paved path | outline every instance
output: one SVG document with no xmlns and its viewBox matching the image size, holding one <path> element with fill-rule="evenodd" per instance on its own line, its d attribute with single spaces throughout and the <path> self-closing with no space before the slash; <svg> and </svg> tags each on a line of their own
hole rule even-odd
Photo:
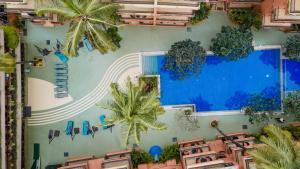
<svg viewBox="0 0 300 169">
<path fill-rule="evenodd" d="M 70 118 L 79 114 L 94 106 L 97 103 L 106 95 L 108 94 L 110 85 L 112 82 L 116 82 L 123 72 L 131 68 L 135 67 L 139 68 L 140 64 L 139 58 L 140 54 L 138 53 L 132 53 L 134 54 L 129 54 L 122 57 L 116 60 L 107 70 L 99 84 L 89 93 L 85 96 L 75 101 L 68 104 L 63 107 L 55 108 L 50 110 L 46 110 L 33 113 L 31 118 L 28 121 L 28 125 L 33 126 L 49 124 L 64 120 Z"/>
</svg>

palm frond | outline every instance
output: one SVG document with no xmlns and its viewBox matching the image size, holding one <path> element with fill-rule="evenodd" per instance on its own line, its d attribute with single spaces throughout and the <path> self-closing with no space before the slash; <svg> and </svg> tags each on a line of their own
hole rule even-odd
<svg viewBox="0 0 300 169">
<path fill-rule="evenodd" d="M 87 34 L 90 41 L 95 48 L 99 50 L 102 54 L 107 53 L 109 49 L 113 51 L 115 51 L 117 48 L 113 43 L 111 39 L 107 36 L 106 32 L 98 28 L 89 22 L 87 22 L 88 26 L 87 27 Z"/>
<path fill-rule="evenodd" d="M 263 136 L 259 139 L 265 144 L 265 146 L 259 147 L 254 151 L 250 152 L 250 155 L 253 157 L 254 161 L 259 169 L 285 169 L 300 168 L 300 163 L 299 161 L 300 157 L 300 153 L 299 148 L 294 142 L 289 132 L 285 131 L 280 128 L 273 125 L 269 125 L 264 128 L 264 132 L 268 135 L 267 136 Z"/>
<path fill-rule="evenodd" d="M 62 50 L 67 56 L 73 57 L 78 55 L 78 46 L 81 39 L 84 34 L 84 20 L 83 22 L 82 20 L 77 23 L 74 23 L 71 27 L 67 33 L 66 40 L 64 42 L 64 46 Z"/>
<path fill-rule="evenodd" d="M 75 13 L 78 14 L 83 14 L 83 8 L 82 10 L 78 4 L 77 2 L 76 4 L 76 0 L 75 1 L 73 0 L 61 0 L 61 3 L 63 3 L 65 7 L 69 9 Z"/>
<path fill-rule="evenodd" d="M 126 90 L 120 90 L 118 84 L 114 83 L 111 84 L 111 87 L 113 99 L 111 103 L 108 104 L 109 110 L 112 110 L 112 113 L 110 117 L 111 120 L 122 124 L 128 127 L 122 127 L 122 134 L 124 138 L 124 143 L 129 144 L 129 136 L 133 137 L 135 142 L 139 145 L 141 138 L 141 132 L 147 132 L 148 128 L 158 130 L 163 130 L 167 128 L 166 125 L 157 121 L 157 115 L 164 111 L 162 107 L 159 104 L 159 100 L 157 100 L 157 95 L 155 100 L 156 102 L 151 105 L 147 100 L 154 96 L 154 94 L 148 94 L 143 92 L 143 88 L 144 88 L 143 84 L 134 85 L 129 78 L 126 83 Z M 140 107 L 145 107 L 150 110 L 144 110 Z M 143 106 L 146 102 L 147 106 Z"/>
<path fill-rule="evenodd" d="M 43 7 L 36 10 L 37 15 L 41 16 L 41 15 L 45 14 L 50 13 L 56 14 L 63 17 L 67 19 L 74 17 L 76 14 L 68 9 L 67 8 L 59 7 Z"/>
</svg>

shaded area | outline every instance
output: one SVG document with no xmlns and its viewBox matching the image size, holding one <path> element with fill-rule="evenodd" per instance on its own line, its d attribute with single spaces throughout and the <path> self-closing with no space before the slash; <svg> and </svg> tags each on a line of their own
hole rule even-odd
<svg viewBox="0 0 300 169">
<path fill-rule="evenodd" d="M 227 62 L 230 61 L 221 56 L 212 55 L 208 55 L 208 57 L 206 59 L 206 65 L 217 65 L 223 62 Z"/>
<path fill-rule="evenodd" d="M 299 85 L 300 85 L 300 62 L 286 59 L 284 59 L 283 62 L 283 69 L 286 76 L 286 73 L 289 73 L 289 79 L 287 80 L 290 80 L 294 82 Z"/>
<path fill-rule="evenodd" d="M 276 59 L 278 58 L 272 57 L 272 55 L 273 53 L 269 51 L 271 50 L 262 50 L 262 52 L 261 50 L 262 54 L 259 58 L 262 62 L 263 63 L 266 65 L 270 65 L 271 66 L 275 69 L 279 69 L 280 67 L 280 60 Z M 273 49 L 276 50 L 280 53 L 280 49 Z"/>
<path fill-rule="evenodd" d="M 280 110 L 281 108 L 281 101 L 280 88 L 279 84 L 274 85 L 276 86 L 271 86 L 267 87 L 261 91 L 262 92 L 252 94 L 244 92 L 245 91 L 239 91 L 235 92 L 234 96 L 233 96 L 226 101 L 226 106 L 228 109 L 237 110 L 243 108 L 241 107 L 249 106 L 253 108 L 257 111 L 274 110 Z"/>
<path fill-rule="evenodd" d="M 211 104 L 207 101 L 203 99 L 201 95 L 197 96 L 199 97 L 193 98 L 191 99 L 191 103 L 194 103 L 196 106 L 196 110 L 199 111 L 210 111 L 211 109 L 212 104 Z"/>
</svg>

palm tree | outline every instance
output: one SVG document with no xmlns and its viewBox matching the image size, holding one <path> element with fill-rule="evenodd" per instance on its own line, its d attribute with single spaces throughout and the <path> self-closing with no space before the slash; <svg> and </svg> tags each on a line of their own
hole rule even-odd
<svg viewBox="0 0 300 169">
<path fill-rule="evenodd" d="M 16 70 L 15 69 L 16 64 L 15 59 L 11 54 L 7 53 L 0 56 L 0 71 L 3 71 L 7 73 L 12 73 Z"/>
<path fill-rule="evenodd" d="M 265 146 L 259 147 L 257 149 L 250 153 L 254 159 L 254 163 L 255 162 L 258 169 L 300 169 L 300 146 L 295 143 L 292 137 L 291 133 L 273 125 L 268 125 L 263 129 L 267 136 L 261 136 L 260 140 L 265 144 Z"/>
<path fill-rule="evenodd" d="M 48 13 L 56 14 L 61 17 L 66 21 L 70 21 L 70 26 L 68 31 L 64 42 L 64 46 L 62 50 L 67 56 L 73 57 L 78 55 L 78 46 L 79 42 L 84 38 L 82 37 L 87 37 L 90 43 L 103 54 L 108 52 L 109 50 L 113 51 L 117 49 L 111 38 L 107 34 L 105 30 L 107 26 L 116 26 L 118 19 L 117 10 L 119 6 L 116 4 L 103 3 L 101 0 L 60 0 L 53 3 L 48 7 L 44 7 L 37 9 L 37 14 L 40 15 Z"/>
<path fill-rule="evenodd" d="M 2 71 L 6 73 L 14 73 L 15 71 L 16 65 L 19 64 L 29 64 L 31 65 L 35 63 L 39 63 L 40 62 L 39 60 L 21 61 L 16 62 L 16 60 L 14 56 L 11 55 L 13 54 L 8 53 L 4 53 L 6 54 L 0 55 L 0 71 Z"/>
<path fill-rule="evenodd" d="M 159 102 L 157 91 L 152 91 L 148 93 L 144 92 L 145 87 L 145 83 L 143 81 L 138 85 L 134 85 L 129 78 L 126 84 L 127 89 L 123 91 L 119 87 L 117 83 L 112 83 L 111 86 L 113 101 L 103 108 L 111 110 L 112 114 L 109 119 L 113 123 L 118 123 L 122 124 L 122 132 L 124 139 L 123 143 L 126 147 L 129 143 L 129 140 L 132 135 L 137 144 L 139 144 L 142 131 L 147 133 L 148 129 L 163 130 L 167 128 L 166 125 L 157 121 L 157 116 L 164 114 L 164 109 L 160 105 L 160 100 Z"/>
</svg>

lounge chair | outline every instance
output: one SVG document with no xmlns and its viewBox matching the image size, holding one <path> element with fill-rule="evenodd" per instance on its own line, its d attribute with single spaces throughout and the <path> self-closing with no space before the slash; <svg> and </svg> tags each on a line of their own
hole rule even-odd
<svg viewBox="0 0 300 169">
<path fill-rule="evenodd" d="M 68 73 L 68 70 L 64 69 L 59 69 L 54 71 L 57 73 L 66 73 L 64 74 Z"/>
<path fill-rule="evenodd" d="M 92 45 L 86 36 L 85 38 L 84 36 L 83 42 L 85 46 L 86 46 L 89 51 L 93 51 L 94 49 Z"/>
<path fill-rule="evenodd" d="M 56 78 L 56 80 L 68 80 L 68 76 L 66 75 L 57 75 Z"/>
<path fill-rule="evenodd" d="M 74 133 L 72 137 L 72 141 L 73 141 L 76 135 L 80 133 L 80 129 L 78 128 L 74 128 L 73 132 L 74 130 Z"/>
<path fill-rule="evenodd" d="M 67 86 L 67 81 L 63 80 L 59 81 L 60 80 L 56 81 L 56 86 L 59 86 L 62 87 L 60 86 L 65 87 Z"/>
<path fill-rule="evenodd" d="M 108 127 L 108 122 L 106 120 L 106 116 L 104 115 L 102 115 L 99 117 L 100 119 L 101 126 L 103 126 L 103 129 L 107 129 Z"/>
<path fill-rule="evenodd" d="M 58 68 L 68 68 L 68 64 L 55 64 L 55 67 Z"/>
<path fill-rule="evenodd" d="M 74 121 L 68 121 L 67 124 L 66 130 L 65 131 L 66 135 L 71 135 L 72 137 L 73 133 Z"/>
<path fill-rule="evenodd" d="M 48 136 L 49 144 L 51 143 L 54 138 L 53 131 L 54 130 L 49 130 Z"/>
<path fill-rule="evenodd" d="M 61 93 L 62 92 L 67 92 L 68 90 L 69 89 L 65 86 L 60 86 L 62 87 L 57 87 L 55 88 L 55 92 Z"/>
<path fill-rule="evenodd" d="M 69 74 L 65 73 L 56 73 L 56 76 L 67 76 Z"/>
<path fill-rule="evenodd" d="M 67 63 L 69 59 L 68 57 L 59 51 L 55 51 L 54 53 L 56 57 L 57 56 L 58 59 L 64 63 Z"/>
<path fill-rule="evenodd" d="M 59 61 L 60 60 L 64 63 L 66 64 L 68 62 L 69 58 L 60 51 L 61 47 L 62 47 L 62 43 L 60 43 L 57 39 L 56 50 L 54 54 L 58 57 Z"/>
<path fill-rule="evenodd" d="M 90 126 L 89 121 L 83 121 L 83 125 L 82 132 L 83 135 L 89 135 L 90 131 Z"/>
<path fill-rule="evenodd" d="M 54 137 L 59 137 L 60 133 L 60 130 L 55 130 L 54 133 Z"/>
<path fill-rule="evenodd" d="M 35 45 L 34 45 L 39 53 L 43 56 L 45 56 L 49 55 L 52 51 L 51 51 L 46 48 L 40 48 L 39 46 Z"/>
<path fill-rule="evenodd" d="M 63 98 L 68 96 L 68 93 L 56 93 L 55 96 L 55 98 Z"/>
<path fill-rule="evenodd" d="M 55 70 L 67 70 L 67 67 L 55 67 Z"/>
<path fill-rule="evenodd" d="M 110 123 L 106 121 L 106 116 L 104 115 L 102 115 L 99 117 L 100 121 L 100 125 L 101 125 L 103 129 L 110 129 L 111 133 L 112 131 L 112 127 L 113 129 L 114 124 Z"/>
</svg>

